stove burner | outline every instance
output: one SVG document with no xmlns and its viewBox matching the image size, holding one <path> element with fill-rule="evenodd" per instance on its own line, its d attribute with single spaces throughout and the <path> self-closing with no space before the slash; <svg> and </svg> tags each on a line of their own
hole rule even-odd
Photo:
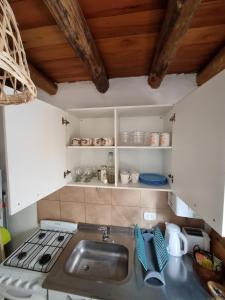
<svg viewBox="0 0 225 300">
<path fill-rule="evenodd" d="M 58 236 L 57 240 L 59 241 L 57 242 L 62 242 L 64 240 L 64 236 Z"/>
<path fill-rule="evenodd" d="M 44 265 L 50 261 L 51 259 L 51 255 L 49 254 L 44 254 L 39 260 L 40 265 Z"/>
<path fill-rule="evenodd" d="M 41 239 L 45 237 L 46 233 L 42 232 L 38 235 L 39 240 L 40 239 Z"/>
<path fill-rule="evenodd" d="M 27 256 L 27 252 L 20 252 L 17 256 L 18 260 L 21 260 Z"/>
</svg>

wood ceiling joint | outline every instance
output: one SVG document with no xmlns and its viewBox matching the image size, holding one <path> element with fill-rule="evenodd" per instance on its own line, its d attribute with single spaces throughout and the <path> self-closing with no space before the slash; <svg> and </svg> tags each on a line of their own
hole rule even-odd
<svg viewBox="0 0 225 300">
<path fill-rule="evenodd" d="M 91 75 L 93 81 L 96 87 L 99 92 L 103 93 L 107 91 L 109 86 L 109 82 L 107 77 L 105 68 L 99 52 L 96 45 L 79 4 L 78 0 L 60 0 L 56 1 L 48 0 L 43 0 L 46 5 L 54 18 L 58 26 L 64 34 L 67 40 L 76 53 L 84 63 L 89 71 Z"/>
<path fill-rule="evenodd" d="M 169 0 L 168 3 L 166 15 L 163 23 L 158 42 L 156 48 L 150 73 L 148 80 L 149 84 L 152 88 L 158 88 L 167 72 L 170 65 L 173 60 L 182 40 L 190 25 L 192 19 L 202 1 L 203 0 Z"/>
<path fill-rule="evenodd" d="M 225 69 L 225 45 L 217 54 L 207 65 L 204 69 L 197 74 L 196 79 L 198 86 L 202 85 L 214 76 L 220 72 Z"/>
</svg>

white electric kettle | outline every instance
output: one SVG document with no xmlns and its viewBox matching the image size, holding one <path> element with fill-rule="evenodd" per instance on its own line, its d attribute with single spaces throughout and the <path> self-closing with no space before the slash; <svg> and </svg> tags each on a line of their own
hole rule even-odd
<svg viewBox="0 0 225 300">
<path fill-rule="evenodd" d="M 165 239 L 166 240 L 168 253 L 173 256 L 179 257 L 187 253 L 188 249 L 188 243 L 187 239 L 182 232 L 181 233 L 180 227 L 175 224 L 165 222 L 166 226 Z"/>
</svg>

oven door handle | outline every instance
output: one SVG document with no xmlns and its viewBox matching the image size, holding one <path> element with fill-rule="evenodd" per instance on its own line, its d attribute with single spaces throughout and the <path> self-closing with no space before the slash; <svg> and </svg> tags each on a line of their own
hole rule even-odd
<svg viewBox="0 0 225 300">
<path fill-rule="evenodd" d="M 0 292 L 0 298 L 11 300 L 46 300 L 47 297 L 46 296 L 35 293 L 34 293 L 31 291 L 29 291 L 22 292 L 17 289 L 16 289 L 9 287 L 2 287 L 1 285 Z M 21 293 L 19 296 L 18 292 Z M 27 292 L 27 294 L 25 293 Z"/>
</svg>

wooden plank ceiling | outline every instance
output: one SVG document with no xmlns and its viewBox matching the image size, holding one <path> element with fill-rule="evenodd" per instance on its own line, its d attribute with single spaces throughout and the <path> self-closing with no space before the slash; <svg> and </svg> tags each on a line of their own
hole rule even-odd
<svg viewBox="0 0 225 300">
<path fill-rule="evenodd" d="M 109 78 L 148 75 L 149 73 L 157 41 L 166 10 L 167 0 L 116 0 L 112 1 L 92 0 L 80 0 L 79 2 L 102 58 Z M 17 19 L 28 58 L 31 63 L 55 82 L 72 82 L 86 80 L 90 80 L 90 74 L 83 63 L 71 47 L 55 22 L 50 12 L 42 0 L 9 0 Z M 193 19 L 173 62 L 168 69 L 168 73 L 185 73 L 198 72 L 207 64 L 224 45 L 225 37 L 225 0 L 204 0 Z"/>
</svg>

